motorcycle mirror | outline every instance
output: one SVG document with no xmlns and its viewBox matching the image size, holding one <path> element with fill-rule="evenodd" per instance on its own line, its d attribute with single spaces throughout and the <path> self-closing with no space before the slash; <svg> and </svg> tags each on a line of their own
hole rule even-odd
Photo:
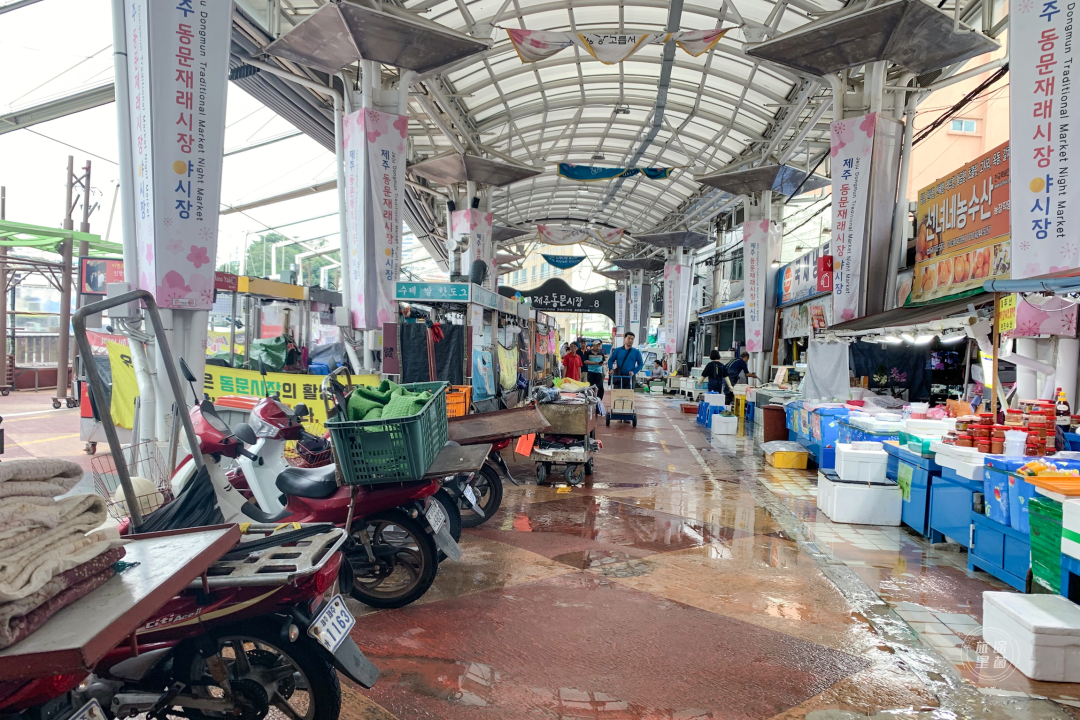
<svg viewBox="0 0 1080 720">
<path fill-rule="evenodd" d="M 247 445 L 254 445 L 257 441 L 257 437 L 251 426 L 246 423 L 240 423 L 233 428 L 233 435 Z"/>
<path fill-rule="evenodd" d="M 185 378 L 189 383 L 195 403 L 199 403 L 198 395 L 195 389 L 194 384 L 196 380 L 195 376 L 186 363 L 182 356 L 179 360 L 180 369 Z"/>
<path fill-rule="evenodd" d="M 299 403 L 294 407 L 294 412 L 297 417 L 302 418 L 308 415 L 309 411 L 305 403 Z"/>
</svg>

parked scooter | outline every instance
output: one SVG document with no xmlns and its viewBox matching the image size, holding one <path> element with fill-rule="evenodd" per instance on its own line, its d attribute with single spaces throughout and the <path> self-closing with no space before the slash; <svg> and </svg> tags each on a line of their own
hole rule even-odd
<svg viewBox="0 0 1080 720">
<path fill-rule="evenodd" d="M 379 670 L 365 658 L 348 633 L 355 622 L 338 593 L 343 560 L 338 549 L 347 539 L 339 528 L 307 526 L 298 531 L 271 533 L 272 528 L 258 528 L 266 537 L 239 544 L 211 568 L 208 579 L 170 599 L 137 630 L 133 639 L 116 647 L 99 661 L 90 675 L 47 676 L 0 689 L 0 718 L 7 720 L 103 720 L 107 717 L 126 718 L 142 714 L 155 718 L 179 715 L 191 718 L 228 717 L 261 720 L 274 708 L 290 719 L 337 720 L 342 705 L 337 670 L 367 689 L 374 686 Z M 290 582 L 275 581 L 270 574 L 249 574 L 242 582 L 223 573 L 237 565 L 249 566 L 254 549 L 284 545 L 295 552 L 298 541 L 322 556 Z"/>
</svg>

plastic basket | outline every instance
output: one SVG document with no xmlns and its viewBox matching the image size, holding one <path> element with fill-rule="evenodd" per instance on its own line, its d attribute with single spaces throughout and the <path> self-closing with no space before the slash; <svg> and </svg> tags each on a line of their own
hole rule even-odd
<svg viewBox="0 0 1080 720">
<path fill-rule="evenodd" d="M 472 386 L 460 385 L 462 386 L 451 386 L 446 393 L 446 405 L 448 417 L 459 417 L 467 415 L 471 404 Z"/>
<path fill-rule="evenodd" d="M 144 517 L 173 499 L 169 478 L 165 470 L 165 465 L 155 442 L 148 441 L 131 446 L 123 447 L 122 454 L 130 477 L 134 478 L 139 477 L 148 479 L 157 489 L 153 492 L 138 494 L 134 500 Z M 108 511 L 114 519 L 121 520 L 130 516 L 126 500 L 122 492 L 117 492 L 120 483 L 112 453 L 91 458 L 91 467 L 96 492 L 106 500 Z"/>
<path fill-rule="evenodd" d="M 806 469 L 808 464 L 808 453 L 796 451 L 776 451 L 765 455 L 766 462 L 776 468 L 781 469 Z"/>
<path fill-rule="evenodd" d="M 349 485 L 367 485 L 420 479 L 430 466 L 448 439 L 446 392 L 449 384 L 445 382 L 422 382 L 402 385 L 407 390 L 413 392 L 431 391 L 432 397 L 416 415 L 402 418 L 361 421 L 329 421 L 324 424 L 330 431 L 340 467 L 343 483 Z"/>
<path fill-rule="evenodd" d="M 1028 502 L 1030 529 L 1032 574 L 1034 581 L 1055 593 L 1060 593 L 1061 567 L 1062 504 L 1049 498 L 1034 496 Z"/>
</svg>

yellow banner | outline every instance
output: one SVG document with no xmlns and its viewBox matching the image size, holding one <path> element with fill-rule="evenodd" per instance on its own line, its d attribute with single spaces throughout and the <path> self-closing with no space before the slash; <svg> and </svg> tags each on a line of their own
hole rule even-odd
<svg viewBox="0 0 1080 720">
<path fill-rule="evenodd" d="M 998 304 L 998 314 L 999 332 L 1004 333 L 1010 332 L 1016 329 L 1017 301 L 1017 295 L 1013 294 L 1009 294 L 1000 298 Z"/>
<path fill-rule="evenodd" d="M 106 344 L 112 377 L 112 384 L 110 412 L 115 424 L 120 427 L 132 429 L 134 420 L 134 402 L 139 393 L 136 376 L 133 367 L 128 346 L 108 340 Z"/>
<path fill-rule="evenodd" d="M 280 401 L 292 407 L 303 402 L 312 412 L 305 424 L 308 431 L 320 435 L 324 432 L 324 424 L 327 419 L 325 405 L 319 394 L 322 381 L 325 376 L 284 373 L 267 373 L 264 377 L 260 372 L 207 365 L 204 376 L 204 392 L 208 394 L 212 401 L 222 396 L 229 395 L 252 397 L 262 397 L 269 393 L 278 392 Z M 352 376 L 353 384 L 375 386 L 381 381 L 377 375 Z"/>
</svg>

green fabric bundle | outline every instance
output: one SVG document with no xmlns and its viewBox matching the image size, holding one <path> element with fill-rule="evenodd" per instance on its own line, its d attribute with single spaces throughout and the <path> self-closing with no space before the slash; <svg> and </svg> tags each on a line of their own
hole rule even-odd
<svg viewBox="0 0 1080 720">
<path fill-rule="evenodd" d="M 407 417 L 413 416 L 420 412 L 431 397 L 429 392 L 415 394 L 403 392 L 393 395 L 383 409 L 382 418 L 387 419 Z"/>
<path fill-rule="evenodd" d="M 389 419 L 407 417 L 418 414 L 431 397 L 431 392 L 413 393 L 390 380 L 383 380 L 378 387 L 357 386 L 348 398 L 347 413 L 349 420 L 360 420 Z"/>
</svg>

